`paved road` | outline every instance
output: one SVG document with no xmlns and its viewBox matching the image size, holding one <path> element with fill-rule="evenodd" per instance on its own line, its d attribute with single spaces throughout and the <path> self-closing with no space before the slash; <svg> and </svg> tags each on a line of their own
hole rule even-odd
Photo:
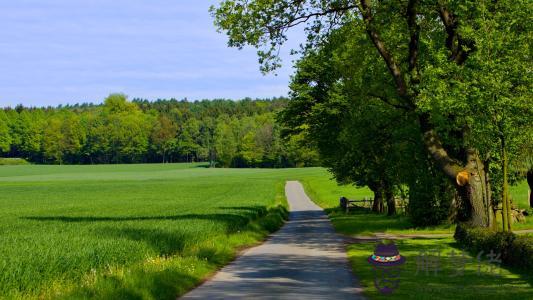
<svg viewBox="0 0 533 300">
<path fill-rule="evenodd" d="M 299 182 L 289 181 L 286 185 L 285 190 L 290 207 L 290 214 L 289 221 L 277 232 L 270 237 L 264 244 L 247 250 L 240 257 L 217 273 L 212 279 L 185 295 L 182 299 L 363 299 L 357 280 L 352 274 L 346 257 L 343 238 L 335 233 L 330 222 L 321 208 L 316 205 L 308 198 Z"/>
</svg>

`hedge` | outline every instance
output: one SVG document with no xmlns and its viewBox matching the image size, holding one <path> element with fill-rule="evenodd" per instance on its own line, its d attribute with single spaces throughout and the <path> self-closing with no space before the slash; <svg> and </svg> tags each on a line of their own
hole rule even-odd
<svg viewBox="0 0 533 300">
<path fill-rule="evenodd" d="M 520 236 L 510 232 L 499 232 L 485 228 L 475 228 L 469 227 L 463 224 L 459 224 L 456 228 L 454 238 L 469 250 L 476 252 L 482 251 L 486 252 L 492 250 L 496 253 L 501 253 L 501 257 L 502 263 L 506 265 L 529 270 L 533 269 L 533 236 Z"/>
<path fill-rule="evenodd" d="M 25 159 L 21 158 L 6 158 L 0 157 L 0 165 L 24 165 L 29 164 Z"/>
</svg>

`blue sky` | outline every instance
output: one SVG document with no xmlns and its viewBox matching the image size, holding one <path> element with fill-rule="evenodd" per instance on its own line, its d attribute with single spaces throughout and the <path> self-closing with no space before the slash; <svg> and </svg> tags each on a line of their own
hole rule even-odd
<svg viewBox="0 0 533 300">
<path fill-rule="evenodd" d="M 294 32 L 290 43 L 282 51 L 284 63 L 277 76 L 271 75 L 263 76 L 259 71 L 255 49 L 249 48 L 241 50 L 226 47 L 226 36 L 216 32 L 207 8 L 218 1 L 210 0 L 112 0 L 18 0 L 0 2 L 0 107 L 13 106 L 19 103 L 29 106 L 39 106 L 83 102 L 101 102 L 104 97 L 113 92 L 123 92 L 131 98 L 138 97 L 150 99 L 164 98 L 193 99 L 215 98 L 272 97 L 287 94 L 289 77 L 292 72 L 290 49 L 302 41 L 303 34 Z"/>
</svg>

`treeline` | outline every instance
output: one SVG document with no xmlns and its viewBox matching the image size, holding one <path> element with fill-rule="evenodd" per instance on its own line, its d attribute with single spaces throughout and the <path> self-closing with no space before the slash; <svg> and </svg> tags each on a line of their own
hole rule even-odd
<svg viewBox="0 0 533 300">
<path fill-rule="evenodd" d="M 36 163 L 79 164 L 112 163 L 189 162 L 210 162 L 212 166 L 235 167 L 287 167 L 316 165 L 318 155 L 305 145 L 301 137 L 295 136 L 282 140 L 276 120 L 276 113 L 287 105 L 287 98 L 266 99 L 220 100 L 190 102 L 186 100 L 159 100 L 152 102 L 139 98 L 130 102 L 123 94 L 111 94 L 101 105 L 81 104 L 42 108 L 31 108 L 20 106 L 0 110 L 0 157 L 20 157 Z"/>
</svg>

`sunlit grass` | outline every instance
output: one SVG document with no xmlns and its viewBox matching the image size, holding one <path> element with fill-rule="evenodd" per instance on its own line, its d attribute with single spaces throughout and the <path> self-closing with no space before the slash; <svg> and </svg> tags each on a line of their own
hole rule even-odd
<svg viewBox="0 0 533 300">
<path fill-rule="evenodd" d="M 301 178 L 307 193 L 318 205 L 325 209 L 338 232 L 349 235 L 369 235 L 374 233 L 403 234 L 453 234 L 455 230 L 455 224 L 444 224 L 436 226 L 422 227 L 415 227 L 410 221 L 408 216 L 402 214 L 392 217 L 388 217 L 382 214 L 375 214 L 366 210 L 354 210 L 347 214 L 339 209 L 339 197 L 344 196 L 350 199 L 354 199 L 361 200 L 365 198 L 372 199 L 373 193 L 367 188 L 356 188 L 350 185 L 342 186 L 338 186 L 334 180 L 332 180 L 330 175 L 324 174 L 322 175 L 306 176 Z M 510 188 L 514 199 L 522 199 L 520 206 L 528 205 L 527 200 L 527 194 L 528 188 L 526 182 L 522 182 L 517 186 Z M 528 216 L 525 222 L 517 223 L 513 223 L 513 229 L 518 230 L 533 229 L 533 216 Z"/>
<path fill-rule="evenodd" d="M 47 166 L 35 165 L 0 167 L 0 277 L 0 296 L 19 298 L 114 298 L 172 299 L 190 289 L 233 258 L 239 249 L 258 243 L 269 233 L 280 226 L 286 213 L 283 187 L 285 180 L 301 180 L 311 198 L 325 209 L 339 232 L 350 235 L 364 235 L 377 232 L 398 233 L 430 233 L 453 232 L 453 226 L 441 226 L 429 228 L 414 228 L 406 216 L 390 217 L 359 211 L 347 215 L 337 209 L 339 196 L 357 199 L 373 196 L 369 189 L 350 186 L 338 186 L 324 168 L 289 169 L 209 169 L 203 164 L 151 164 L 147 165 Z M 521 195 L 523 188 L 511 192 Z"/>
<path fill-rule="evenodd" d="M 374 285 L 374 275 L 373 267 L 367 262 L 367 258 L 374 252 L 375 243 L 352 244 L 348 249 L 348 255 L 354 271 L 357 275 L 364 290 L 365 295 L 371 299 L 528 299 L 533 299 L 533 273 L 524 271 L 510 270 L 497 264 L 489 266 L 487 262 L 489 258 L 485 255 L 490 253 L 490 248 L 480 256 L 481 264 L 477 259 L 478 253 L 465 253 L 465 257 L 461 259 L 461 250 L 451 237 L 442 239 L 409 239 L 395 241 L 400 253 L 407 258 L 406 262 L 403 266 L 399 280 L 399 286 L 392 295 L 381 294 Z M 464 265 L 464 273 L 460 272 Z M 440 259 L 437 257 L 440 252 Z"/>
<path fill-rule="evenodd" d="M 209 169 L 197 164 L 160 164 L 155 165 L 55 166 L 8 166 L 0 168 L 0 251 L 0 296 L 14 297 L 134 298 L 172 299 L 200 282 L 213 271 L 233 259 L 238 249 L 258 243 L 270 232 L 282 225 L 286 205 L 283 188 L 285 180 L 309 175 L 324 174 L 321 168 L 281 170 L 241 169 Z"/>
</svg>

